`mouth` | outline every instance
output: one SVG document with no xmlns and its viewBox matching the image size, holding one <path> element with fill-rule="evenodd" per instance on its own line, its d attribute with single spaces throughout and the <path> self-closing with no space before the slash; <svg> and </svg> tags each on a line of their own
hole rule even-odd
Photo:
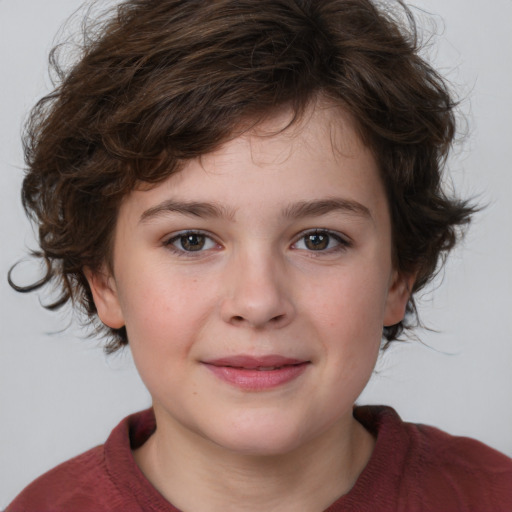
<svg viewBox="0 0 512 512">
<path fill-rule="evenodd" d="M 293 381 L 304 373 L 309 365 L 311 361 L 285 357 L 278 355 L 270 355 L 258 357 L 240 355 L 206 361 L 203 363 L 216 377 L 229 384 L 238 388 L 248 391 L 262 391 L 282 386 Z"/>
</svg>

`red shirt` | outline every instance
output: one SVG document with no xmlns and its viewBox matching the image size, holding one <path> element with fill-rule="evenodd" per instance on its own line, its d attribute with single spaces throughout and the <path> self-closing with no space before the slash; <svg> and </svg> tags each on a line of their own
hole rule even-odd
<svg viewBox="0 0 512 512">
<path fill-rule="evenodd" d="M 472 439 L 451 436 L 433 427 L 404 423 L 392 408 L 367 406 L 354 409 L 354 415 L 376 438 L 375 449 L 369 462 L 350 492 L 340 498 L 328 508 L 326 512 L 428 512 L 512 512 L 512 459 Z M 134 461 L 131 450 L 142 445 L 155 430 L 155 421 L 152 411 L 147 410 L 125 418 L 112 432 L 105 444 L 92 449 L 58 466 L 40 477 L 27 487 L 8 508 L 6 512 L 178 512 L 146 479 Z"/>
</svg>

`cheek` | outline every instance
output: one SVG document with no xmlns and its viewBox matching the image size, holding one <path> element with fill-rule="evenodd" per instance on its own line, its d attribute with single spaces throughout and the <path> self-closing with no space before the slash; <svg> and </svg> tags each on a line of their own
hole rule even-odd
<svg viewBox="0 0 512 512">
<path fill-rule="evenodd" d="M 123 310 L 129 341 L 134 348 L 142 343 L 146 346 L 158 347 L 162 350 L 174 351 L 186 348 L 187 343 L 191 343 L 193 337 L 201 328 L 206 312 L 211 310 L 211 306 L 214 301 L 207 292 L 213 288 L 197 279 L 185 279 L 181 276 L 158 271 L 154 269 L 137 275 L 136 279 L 131 279 L 128 286 L 120 292 L 121 306 Z"/>
<path fill-rule="evenodd" d="M 371 332 L 376 333 L 380 336 L 382 330 L 387 293 L 387 274 L 380 272 L 372 272 L 369 268 L 356 269 L 352 267 L 340 272 L 334 272 L 325 279 L 324 286 L 316 287 L 313 293 L 309 294 L 309 308 L 322 324 L 338 330 L 342 333 L 363 335 Z"/>
<path fill-rule="evenodd" d="M 326 360 L 339 386 L 353 385 L 357 387 L 365 384 L 372 372 L 380 349 L 385 308 L 386 284 L 380 273 L 352 271 L 332 277 L 329 281 L 329 293 L 321 292 L 312 296 L 310 303 L 310 313 L 320 338 L 323 342 L 323 349 L 327 355 Z"/>
<path fill-rule="evenodd" d="M 191 365 L 196 361 L 193 356 L 195 348 L 204 331 L 204 312 L 207 308 L 205 304 L 206 296 L 202 302 L 199 293 L 201 286 L 191 282 L 170 286 L 159 280 L 155 280 L 146 275 L 146 280 L 143 275 L 137 286 L 137 293 L 133 287 L 129 302 L 125 301 L 126 326 L 130 349 L 139 375 L 152 395 L 156 396 L 171 389 L 177 389 L 193 374 Z"/>
</svg>

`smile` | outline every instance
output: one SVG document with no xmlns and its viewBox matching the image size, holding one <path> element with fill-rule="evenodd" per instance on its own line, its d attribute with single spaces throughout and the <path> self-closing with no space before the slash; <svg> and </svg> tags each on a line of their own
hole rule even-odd
<svg viewBox="0 0 512 512">
<path fill-rule="evenodd" d="M 262 357 L 242 356 L 235 356 L 208 361 L 204 362 L 206 368 L 214 374 L 219 379 L 233 386 L 246 391 L 262 391 L 282 386 L 294 380 L 304 373 L 311 362 L 309 361 L 287 358 L 276 355 L 271 355 Z"/>
</svg>

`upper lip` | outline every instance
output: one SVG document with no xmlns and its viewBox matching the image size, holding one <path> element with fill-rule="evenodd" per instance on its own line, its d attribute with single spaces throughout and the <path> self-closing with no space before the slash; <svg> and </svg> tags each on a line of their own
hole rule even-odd
<svg viewBox="0 0 512 512">
<path fill-rule="evenodd" d="M 236 356 L 223 357 L 221 358 L 204 361 L 205 364 L 222 367 L 230 367 L 250 369 L 288 366 L 308 363 L 309 361 L 301 359 L 286 357 L 279 355 L 249 356 L 248 355 L 234 355 Z"/>
</svg>

